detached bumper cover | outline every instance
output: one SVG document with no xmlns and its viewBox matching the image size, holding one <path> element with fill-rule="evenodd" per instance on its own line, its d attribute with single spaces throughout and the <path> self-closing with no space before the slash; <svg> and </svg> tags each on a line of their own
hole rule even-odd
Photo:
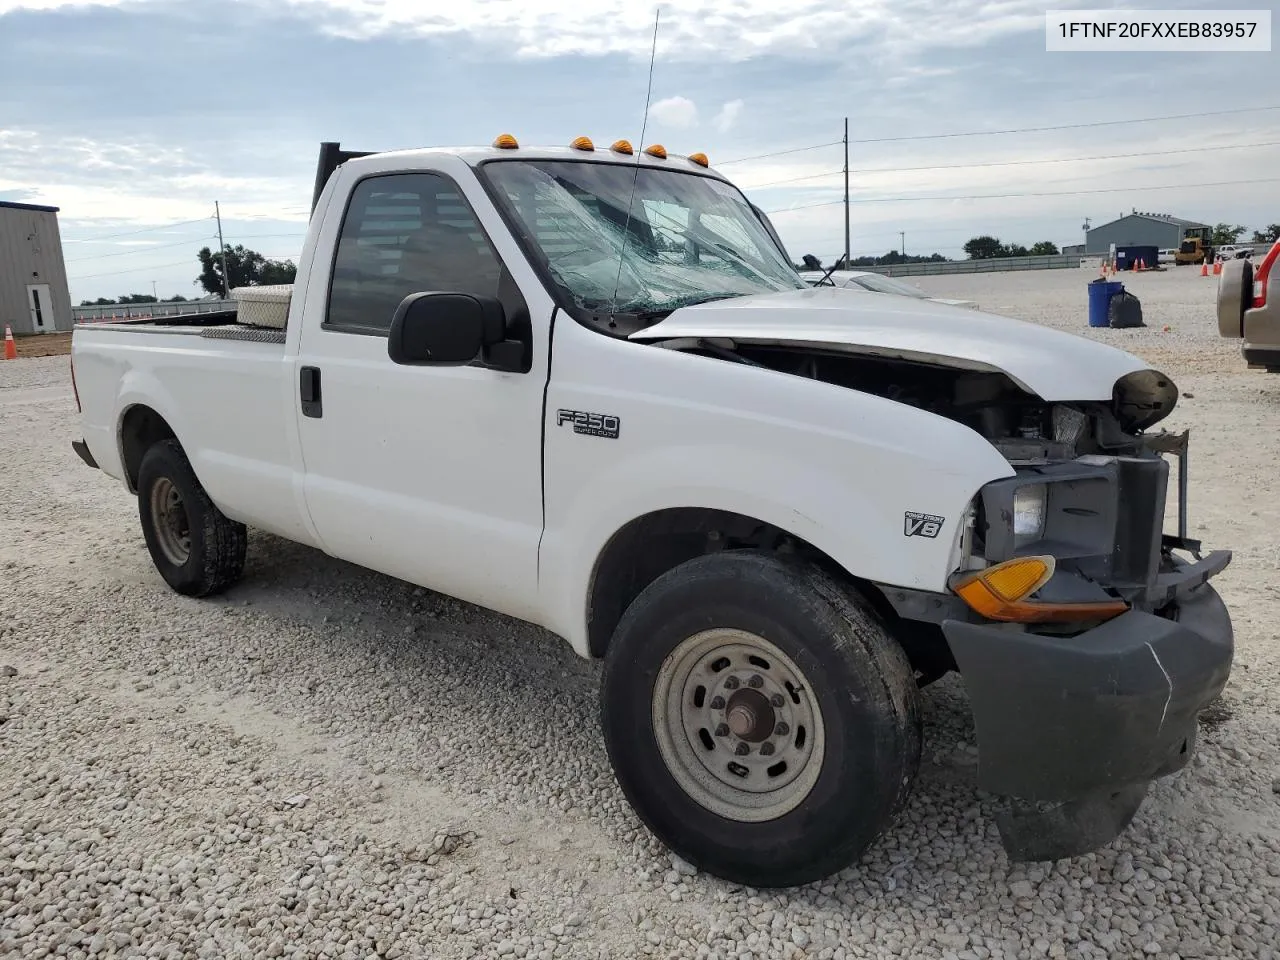
<svg viewBox="0 0 1280 960">
<path fill-rule="evenodd" d="M 1197 564 L 1182 584 L 1164 584 L 1177 599 L 1173 619 L 1133 610 L 1075 637 L 1057 637 L 1010 631 L 994 625 L 946 621 L 941 625 L 970 696 L 979 744 L 978 786 L 984 790 L 1042 808 L 1032 815 L 1027 808 L 1000 825 L 1006 842 L 1035 859 L 1069 856 L 1096 848 L 1121 832 L 1138 808 L 1149 780 L 1175 772 L 1187 763 L 1194 747 L 1198 713 L 1222 691 L 1231 670 L 1234 644 L 1230 614 L 1214 589 L 1203 581 L 1205 567 Z M 1013 820 L 1027 826 L 1028 815 L 1046 829 L 1058 821 L 1064 835 L 1055 840 L 1016 841 Z"/>
</svg>

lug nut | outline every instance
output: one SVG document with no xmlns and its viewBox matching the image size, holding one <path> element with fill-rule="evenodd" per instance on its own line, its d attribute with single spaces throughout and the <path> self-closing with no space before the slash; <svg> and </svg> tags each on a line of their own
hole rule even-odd
<svg viewBox="0 0 1280 960">
<path fill-rule="evenodd" d="M 771 704 L 776 708 L 780 708 L 784 706 L 785 700 L 783 696 L 775 693 L 770 699 Z"/>
<path fill-rule="evenodd" d="M 735 750 L 735 754 L 739 756 L 744 756 L 750 753 L 750 746 L 744 742 L 737 743 Z"/>
<path fill-rule="evenodd" d="M 727 737 L 730 731 L 727 724 L 721 723 L 715 728 L 715 735 L 718 737 Z"/>
<path fill-rule="evenodd" d="M 714 696 L 710 702 L 710 708 L 714 710 L 723 710 L 725 706 L 725 701 L 723 697 L 719 696 Z"/>
<path fill-rule="evenodd" d="M 774 734 L 778 736 L 786 736 L 790 731 L 789 725 L 784 722 L 779 722 L 774 729 Z"/>
<path fill-rule="evenodd" d="M 751 676 L 748 681 L 748 686 L 752 688 L 760 688 L 763 684 L 763 678 L 757 674 Z"/>
<path fill-rule="evenodd" d="M 739 688 L 740 682 L 736 676 L 730 676 L 725 680 L 724 685 L 726 689 L 733 690 Z"/>
<path fill-rule="evenodd" d="M 760 748 L 760 754 L 763 756 L 769 756 L 773 755 L 775 748 L 773 742 L 764 742 Z"/>
</svg>

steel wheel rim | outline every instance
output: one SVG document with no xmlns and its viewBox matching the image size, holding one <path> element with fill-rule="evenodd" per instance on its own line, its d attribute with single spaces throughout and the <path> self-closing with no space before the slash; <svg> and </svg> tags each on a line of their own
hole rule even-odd
<svg viewBox="0 0 1280 960">
<path fill-rule="evenodd" d="M 652 700 L 652 723 L 662 760 L 681 788 L 699 805 L 720 816 L 740 822 L 759 822 L 776 819 L 795 809 L 811 791 L 820 774 L 825 753 L 825 730 L 820 707 L 805 677 L 793 661 L 768 640 L 746 631 L 719 627 L 698 633 L 681 642 L 664 661 L 656 679 Z"/>
<path fill-rule="evenodd" d="M 158 544 L 165 558 L 175 566 L 183 566 L 189 558 L 191 549 L 190 526 L 181 493 L 171 480 L 161 476 L 152 486 L 149 499 L 153 526 Z"/>
</svg>

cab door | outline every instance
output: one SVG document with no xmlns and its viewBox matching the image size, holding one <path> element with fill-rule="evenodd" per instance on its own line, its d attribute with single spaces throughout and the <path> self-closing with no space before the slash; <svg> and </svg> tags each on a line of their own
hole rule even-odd
<svg viewBox="0 0 1280 960">
<path fill-rule="evenodd" d="M 294 377 L 307 507 L 325 551 L 335 556 L 518 617 L 536 620 L 538 544 L 542 529 L 541 430 L 551 303 L 469 170 L 430 169 L 365 175 L 349 192 L 323 309 L 308 307 Z M 480 366 L 401 366 L 388 358 L 388 333 L 395 310 L 405 295 L 446 290 L 501 298 L 512 334 L 527 339 L 527 371 L 511 372 Z"/>
</svg>

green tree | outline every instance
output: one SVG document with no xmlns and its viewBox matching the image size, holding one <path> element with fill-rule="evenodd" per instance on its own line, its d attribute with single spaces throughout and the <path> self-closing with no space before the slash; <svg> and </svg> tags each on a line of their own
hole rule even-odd
<svg viewBox="0 0 1280 960">
<path fill-rule="evenodd" d="M 290 260 L 281 261 L 267 259 L 260 253 L 239 244 L 225 247 L 226 265 L 229 279 L 226 290 L 245 286 L 293 283 L 296 275 L 296 265 Z M 209 294 L 222 294 L 224 290 L 222 271 L 222 257 L 206 246 L 196 254 L 202 267 L 197 281 Z"/>
<path fill-rule="evenodd" d="M 1236 243 L 1243 234 L 1247 232 L 1247 228 L 1242 225 L 1232 225 L 1225 223 L 1218 223 L 1213 229 L 1211 240 L 1212 245 L 1217 246 Z"/>
<path fill-rule="evenodd" d="M 187 302 L 188 298 L 179 294 L 165 299 L 163 302 L 170 303 Z"/>
<path fill-rule="evenodd" d="M 100 297 L 95 300 L 82 300 L 79 306 L 97 306 L 114 305 L 117 301 L 108 298 Z"/>
<path fill-rule="evenodd" d="M 156 297 L 148 294 L 131 294 L 118 297 L 116 302 L 123 305 L 138 304 L 157 303 Z"/>
<path fill-rule="evenodd" d="M 1254 243 L 1274 242 L 1280 239 L 1280 224 L 1270 224 L 1263 230 L 1254 231 L 1252 239 Z"/>
<path fill-rule="evenodd" d="M 1054 243 L 1049 241 L 1042 241 L 1034 244 L 1030 250 L 1030 254 L 1034 256 L 1041 256 L 1056 255 L 1060 253 L 1058 246 Z"/>
<path fill-rule="evenodd" d="M 987 235 L 981 235 L 971 239 L 964 244 L 963 249 L 970 259 L 988 259 L 1007 256 L 1009 252 L 997 238 Z"/>
</svg>

